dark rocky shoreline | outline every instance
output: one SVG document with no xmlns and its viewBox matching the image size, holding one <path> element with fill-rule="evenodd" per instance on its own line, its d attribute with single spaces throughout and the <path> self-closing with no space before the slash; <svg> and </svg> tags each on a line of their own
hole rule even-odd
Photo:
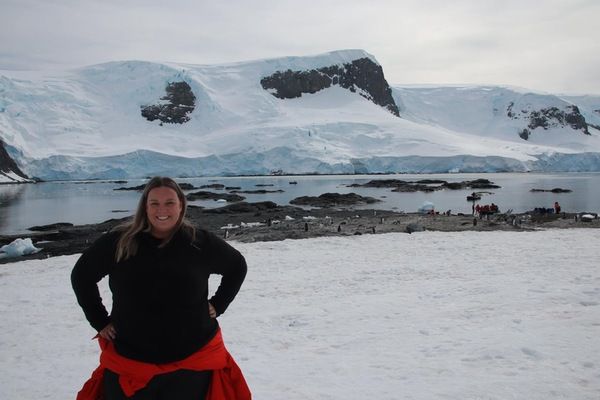
<svg viewBox="0 0 600 400">
<path fill-rule="evenodd" d="M 214 209 L 207 209 L 189 206 L 187 217 L 194 225 L 209 230 L 226 239 L 245 242 L 272 241 L 329 236 L 344 236 L 393 232 L 442 231 L 491 231 L 495 230 L 522 231 L 544 228 L 600 228 L 600 219 L 596 218 L 591 221 L 583 221 L 572 213 L 538 215 L 533 213 L 513 214 L 499 214 L 479 219 L 470 215 L 458 214 L 458 215 L 407 213 L 384 210 L 341 208 L 326 207 L 309 209 L 291 206 L 279 206 L 272 202 L 250 203 L 241 202 Z M 25 235 L 0 235 L 0 246 L 10 243 L 17 238 L 30 237 L 35 246 L 42 249 L 39 253 L 13 258 L 0 259 L 0 264 L 33 259 L 42 259 L 50 257 L 80 253 L 105 232 L 126 221 L 129 217 L 108 220 L 101 223 L 75 226 L 67 223 L 61 223 L 37 227 L 35 232 Z"/>
</svg>

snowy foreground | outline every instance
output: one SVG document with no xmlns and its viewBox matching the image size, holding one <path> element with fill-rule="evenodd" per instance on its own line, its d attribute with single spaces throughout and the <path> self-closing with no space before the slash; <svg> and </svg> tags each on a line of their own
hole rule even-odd
<svg viewBox="0 0 600 400">
<path fill-rule="evenodd" d="M 600 230 L 572 229 L 520 233 L 490 232 L 391 234 L 244 244 L 234 244 L 247 258 L 249 269 L 248 280 L 226 314 L 220 319 L 226 343 L 243 370 L 256 400 L 301 399 L 600 399 Z M 3 320 L 0 335 L 0 400 L 72 399 L 97 363 L 97 345 L 70 288 L 69 275 L 77 256 L 67 256 L 40 261 L 30 261 L 0 266 L 0 312 Z"/>
</svg>

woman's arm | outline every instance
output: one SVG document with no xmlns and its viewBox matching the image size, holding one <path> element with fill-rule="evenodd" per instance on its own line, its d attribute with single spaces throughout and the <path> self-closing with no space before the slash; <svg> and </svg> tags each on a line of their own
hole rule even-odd
<svg viewBox="0 0 600 400">
<path fill-rule="evenodd" d="M 111 322 L 107 311 L 102 301 L 97 284 L 102 278 L 108 274 L 114 262 L 114 234 L 106 234 L 101 237 L 84 252 L 75 264 L 71 274 L 71 281 L 78 303 L 82 308 L 87 319 L 93 328 L 100 332 Z"/>
<path fill-rule="evenodd" d="M 203 250 L 209 259 L 208 261 L 211 266 L 211 273 L 222 275 L 221 282 L 213 297 L 209 301 L 215 309 L 217 316 L 223 314 L 238 292 L 245 278 L 247 271 L 247 265 L 244 257 L 236 249 L 220 238 L 213 234 L 209 233 L 203 246 Z"/>
</svg>

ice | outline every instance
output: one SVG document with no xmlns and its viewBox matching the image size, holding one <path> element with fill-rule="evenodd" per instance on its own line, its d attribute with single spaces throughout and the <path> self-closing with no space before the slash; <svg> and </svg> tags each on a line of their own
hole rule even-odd
<svg viewBox="0 0 600 400">
<path fill-rule="evenodd" d="M 32 254 L 39 252 L 41 249 L 35 247 L 32 242 L 32 238 L 27 238 L 23 239 L 19 238 L 8 244 L 0 247 L 0 258 L 9 258 Z"/>
</svg>

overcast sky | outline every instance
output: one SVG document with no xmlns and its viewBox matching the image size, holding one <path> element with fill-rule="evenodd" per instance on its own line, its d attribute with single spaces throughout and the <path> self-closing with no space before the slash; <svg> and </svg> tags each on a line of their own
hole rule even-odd
<svg viewBox="0 0 600 400">
<path fill-rule="evenodd" d="M 589 93 L 600 94 L 600 0 L 405 0 L 267 0 L 263 1 L 213 0 L 0 0 L 0 69 L 60 69 L 118 60 L 170 61 L 197 64 L 212 64 L 287 56 L 311 55 L 338 49 L 361 48 L 374 55 L 382 66 L 390 84 L 494 84 L 513 85 L 544 92 L 578 94 Z"/>
</svg>

